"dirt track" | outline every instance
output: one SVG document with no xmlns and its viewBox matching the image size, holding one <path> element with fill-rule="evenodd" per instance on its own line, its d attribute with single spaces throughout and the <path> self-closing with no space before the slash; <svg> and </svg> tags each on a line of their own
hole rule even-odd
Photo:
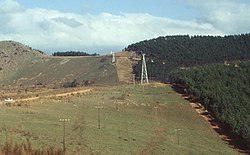
<svg viewBox="0 0 250 155">
<path fill-rule="evenodd" d="M 190 104 L 195 110 L 205 121 L 209 123 L 213 130 L 215 130 L 219 135 L 219 137 L 229 145 L 231 146 L 240 153 L 245 154 L 249 154 L 249 150 L 247 150 L 246 146 L 242 144 L 239 144 L 239 142 L 236 138 L 238 137 L 233 137 L 231 132 L 226 129 L 222 127 L 221 123 L 220 123 L 214 119 L 214 117 L 199 103 L 193 103 L 191 102 Z M 185 96 L 184 98 L 186 99 Z"/>
<path fill-rule="evenodd" d="M 83 90 L 80 90 L 74 91 L 63 93 L 56 94 L 50 95 L 41 96 L 37 97 L 33 97 L 18 99 L 14 101 L 17 102 L 30 101 L 39 99 L 44 98 L 60 97 L 62 97 L 70 95 L 80 94 L 89 92 L 93 89 L 87 89 Z"/>
<path fill-rule="evenodd" d="M 126 57 L 119 57 L 118 59 L 117 57 L 116 64 L 116 68 L 118 76 L 119 82 L 124 82 L 128 83 L 132 82 L 132 66 L 129 59 Z"/>
<path fill-rule="evenodd" d="M 157 110 L 157 114 L 158 115 L 154 116 L 155 120 L 159 123 L 159 126 L 155 128 L 154 133 L 154 135 L 148 143 L 144 146 L 143 147 L 138 154 L 142 155 L 146 155 L 153 154 L 154 150 L 158 147 L 156 146 L 165 139 L 163 135 L 166 131 L 166 128 L 164 127 L 164 123 L 163 119 L 160 118 L 163 117 L 161 113 L 162 110 L 164 110 L 160 107 L 159 106 Z"/>
<path fill-rule="evenodd" d="M 150 142 L 141 149 L 140 154 L 143 155 L 148 155 L 153 153 L 153 152 L 156 148 L 159 143 L 164 140 L 164 137 L 161 135 L 164 134 L 165 130 L 163 126 L 162 128 L 161 126 L 157 128 L 156 128 L 154 137 L 151 138 Z"/>
<path fill-rule="evenodd" d="M 212 115 L 208 113 L 201 104 L 197 103 L 190 103 L 190 104 L 201 117 L 206 121 L 210 123 L 212 128 L 215 130 L 220 129 L 219 124 L 217 123 L 212 123 L 210 122 L 214 122 L 214 118 L 211 116 Z M 229 138 L 225 135 L 223 134 L 218 135 L 220 136 L 220 138 L 226 141 L 230 140 L 230 138 Z"/>
</svg>

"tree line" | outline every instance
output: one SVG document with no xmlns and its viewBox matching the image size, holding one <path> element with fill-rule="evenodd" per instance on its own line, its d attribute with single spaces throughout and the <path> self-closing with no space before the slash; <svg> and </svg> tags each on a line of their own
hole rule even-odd
<svg viewBox="0 0 250 155">
<path fill-rule="evenodd" d="M 180 69 L 173 71 L 170 75 L 171 82 L 179 84 L 185 87 L 188 95 L 199 100 L 209 111 L 211 111 L 215 118 L 232 129 L 233 133 L 242 137 L 246 141 L 250 149 L 250 83 L 250 61 L 246 62 L 237 63 L 218 64 L 213 64 L 187 69 Z"/>
<path fill-rule="evenodd" d="M 97 56 L 100 55 L 96 53 L 92 54 L 89 54 L 85 52 L 75 51 L 67 51 L 65 52 L 55 52 L 51 55 L 54 56 Z"/>
<path fill-rule="evenodd" d="M 180 35 L 160 37 L 153 39 L 143 41 L 133 44 L 129 45 L 125 50 L 130 51 L 134 51 L 138 54 L 144 53 L 146 54 L 148 73 L 150 77 L 153 77 L 158 80 L 164 81 L 168 79 L 169 73 L 174 69 L 180 67 L 190 67 L 202 65 L 212 63 L 224 62 L 225 60 L 229 61 L 236 60 L 250 60 L 250 34 L 242 34 L 240 35 L 216 36 L 198 36 Z M 140 63 L 134 66 L 134 73 L 140 76 L 141 69 L 141 65 Z"/>
</svg>

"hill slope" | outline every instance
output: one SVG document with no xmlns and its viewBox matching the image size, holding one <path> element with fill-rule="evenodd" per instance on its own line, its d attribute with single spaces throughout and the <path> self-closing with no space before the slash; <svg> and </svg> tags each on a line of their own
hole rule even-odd
<svg viewBox="0 0 250 155">
<path fill-rule="evenodd" d="M 26 62 L 26 61 L 30 61 L 32 59 L 38 58 L 45 57 L 45 55 L 33 50 L 29 47 L 17 42 L 11 41 L 1 41 L 0 44 L 0 79 L 6 79 L 11 76 L 15 74 L 15 72 L 23 66 Z"/>
<path fill-rule="evenodd" d="M 245 62 L 243 63 L 228 65 L 217 64 L 185 70 L 179 70 L 172 73 L 170 77 L 171 77 L 172 82 L 177 83 L 183 85 L 187 89 L 187 93 L 193 97 L 198 99 L 208 110 L 212 112 L 215 117 L 224 124 L 228 125 L 227 129 L 231 129 L 234 133 L 243 137 L 250 147 L 250 102 L 249 104 L 250 96 L 250 91 L 249 87 L 250 83 L 250 62 Z M 241 142 L 239 139 L 238 141 L 240 144 Z"/>
<path fill-rule="evenodd" d="M 116 68 L 118 76 L 119 82 L 132 83 L 133 83 L 133 67 L 132 67 L 136 62 L 136 61 L 132 59 L 138 56 L 134 53 L 133 53 L 126 51 L 121 51 L 123 52 L 119 52 L 115 53 L 116 61 Z"/>
<path fill-rule="evenodd" d="M 217 133 L 211 128 L 209 124 L 202 119 L 179 94 L 175 93 L 169 85 L 159 84 L 148 84 L 144 88 L 131 85 L 120 85 L 109 87 L 96 87 L 90 92 L 85 94 L 69 95 L 62 97 L 54 97 L 50 98 L 42 97 L 46 94 L 57 96 L 58 93 L 69 93 L 82 90 L 86 90 L 85 88 L 67 89 L 42 89 L 41 91 L 27 94 L 22 93 L 22 96 L 35 97 L 39 94 L 40 99 L 36 100 L 24 101 L 23 104 L 28 104 L 28 107 L 23 106 L 3 107 L 0 108 L 0 117 L 5 119 L 0 120 L 1 127 L 0 134 L 0 147 L 6 140 L 6 134 L 11 135 L 8 139 L 13 140 L 13 144 L 29 140 L 33 148 L 41 149 L 51 147 L 62 148 L 63 123 L 58 121 L 61 118 L 66 117 L 71 120 L 65 124 L 66 132 L 66 146 L 67 154 L 72 155 L 76 154 L 81 155 L 89 154 L 122 155 L 126 154 L 139 155 L 235 155 L 239 154 L 233 148 L 221 141 Z M 96 107 L 99 103 L 104 108 L 100 110 L 100 130 L 97 123 L 98 113 Z M 20 94 L 12 93 L 14 98 L 20 96 Z"/>
<path fill-rule="evenodd" d="M 13 81 L 17 85 L 23 84 L 28 85 L 36 84 L 60 86 L 68 82 L 76 81 L 81 84 L 88 80 L 97 84 L 101 84 L 108 83 L 117 82 L 117 76 L 116 71 L 114 66 L 110 64 L 110 59 L 106 57 L 80 57 L 72 58 L 64 57 L 60 58 L 52 57 L 40 59 L 33 60 L 30 64 L 19 70 L 9 81 Z"/>
<path fill-rule="evenodd" d="M 181 67 L 186 67 L 197 66 L 206 64 L 211 63 L 222 63 L 226 60 L 230 61 L 235 60 L 250 60 L 250 34 L 245 34 L 243 35 L 233 35 L 221 37 L 222 36 L 190 36 L 186 35 L 182 36 L 171 36 L 159 37 L 154 39 L 142 41 L 128 46 L 125 50 L 135 51 L 139 54 L 142 52 L 146 54 L 147 59 L 148 63 L 148 73 L 150 77 L 154 77 L 159 80 L 163 80 L 165 81 L 169 74 L 169 72 L 176 68 Z M 138 76 L 141 70 L 139 63 L 134 69 L 134 71 Z"/>
<path fill-rule="evenodd" d="M 9 41 L 5 41 L 0 43 L 0 51 L 1 49 L 0 61 L 1 67 L 2 65 L 0 76 L 0 82 L 2 86 L 10 85 L 17 86 L 28 86 L 37 85 L 57 87 L 74 81 L 80 84 L 82 84 L 87 81 L 98 84 L 113 83 L 118 82 L 117 74 L 114 66 L 110 62 L 110 57 L 106 56 L 90 57 L 53 57 L 47 56 L 31 49 L 31 48 L 16 42 Z"/>
</svg>

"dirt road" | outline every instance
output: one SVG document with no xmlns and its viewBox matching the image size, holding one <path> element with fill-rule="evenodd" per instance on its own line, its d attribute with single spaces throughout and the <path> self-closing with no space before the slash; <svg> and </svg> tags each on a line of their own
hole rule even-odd
<svg viewBox="0 0 250 155">
<path fill-rule="evenodd" d="M 36 100 L 44 98 L 60 97 L 68 96 L 70 95 L 81 94 L 86 93 L 91 91 L 93 89 L 84 89 L 85 90 L 70 91 L 72 92 L 61 93 L 50 95 L 41 96 L 35 97 L 24 98 L 15 100 L 15 102 L 20 102 L 29 101 Z"/>
</svg>

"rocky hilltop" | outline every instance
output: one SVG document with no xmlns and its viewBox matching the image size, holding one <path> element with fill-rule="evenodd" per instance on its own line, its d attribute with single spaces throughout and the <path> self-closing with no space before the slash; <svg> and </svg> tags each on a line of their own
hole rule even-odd
<svg viewBox="0 0 250 155">
<path fill-rule="evenodd" d="M 0 79 L 2 80 L 11 76 L 12 75 L 20 68 L 29 61 L 36 58 L 40 57 L 44 57 L 47 56 L 38 51 L 34 50 L 30 47 L 26 45 L 17 42 L 11 41 L 1 41 L 0 44 Z"/>
</svg>

